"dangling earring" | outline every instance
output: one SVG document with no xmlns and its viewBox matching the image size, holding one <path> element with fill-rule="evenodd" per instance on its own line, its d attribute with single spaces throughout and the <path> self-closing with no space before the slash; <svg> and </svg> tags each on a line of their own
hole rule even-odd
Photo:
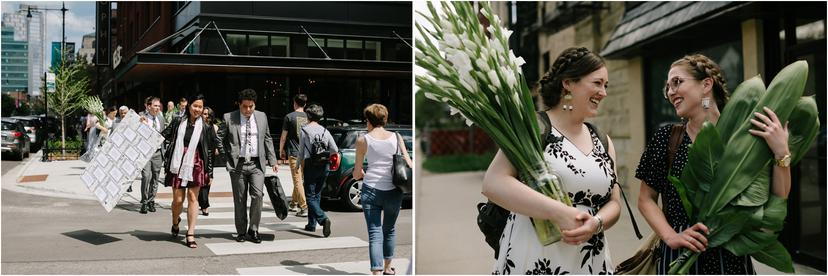
<svg viewBox="0 0 828 276">
<path fill-rule="evenodd" d="M 710 97 L 703 97 L 702 100 L 702 105 L 705 110 L 709 109 L 710 107 Z"/>
<path fill-rule="evenodd" d="M 570 104 L 564 103 L 563 106 L 563 110 L 565 110 L 572 111 L 574 107 L 571 105 L 572 95 L 572 94 L 568 92 L 564 95 L 563 99 L 569 103 Z"/>
</svg>

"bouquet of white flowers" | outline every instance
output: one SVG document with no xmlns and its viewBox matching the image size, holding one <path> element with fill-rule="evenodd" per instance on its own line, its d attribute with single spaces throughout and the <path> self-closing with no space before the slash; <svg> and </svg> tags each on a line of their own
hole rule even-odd
<svg viewBox="0 0 828 276">
<path fill-rule="evenodd" d="M 441 11 L 439 15 L 432 2 L 428 3 L 429 15 L 417 12 L 431 24 L 431 29 L 415 24 L 421 36 L 416 43 L 417 55 L 416 64 L 428 71 L 426 75 L 416 76 L 416 83 L 427 98 L 449 104 L 452 115 L 459 114 L 465 118 L 468 125 L 477 124 L 489 135 L 518 171 L 522 182 L 551 198 L 560 201 L 568 206 L 572 205 L 570 198 L 561 188 L 560 180 L 543 159 L 541 135 L 531 94 L 520 68 L 525 60 L 515 56 L 508 46 L 508 38 L 513 32 L 503 27 L 501 19 L 493 13 L 488 2 L 480 2 L 481 14 L 492 24 L 485 28 L 478 18 L 478 11 L 467 1 L 452 2 L 440 2 Z M 535 219 L 534 224 L 541 244 L 547 245 L 560 240 L 560 229 L 550 221 Z"/>
</svg>

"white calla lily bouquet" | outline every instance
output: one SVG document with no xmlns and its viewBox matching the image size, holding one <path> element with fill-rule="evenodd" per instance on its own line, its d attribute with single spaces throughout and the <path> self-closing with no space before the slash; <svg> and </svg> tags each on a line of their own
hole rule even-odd
<svg viewBox="0 0 828 276">
<path fill-rule="evenodd" d="M 500 18 L 493 13 L 489 3 L 480 1 L 481 13 L 491 24 L 486 29 L 478 19 L 478 13 L 468 1 L 440 2 L 441 13 L 437 12 L 432 2 L 428 3 L 429 15 L 417 12 L 431 24 L 431 30 L 416 23 L 420 36 L 416 43 L 417 55 L 416 64 L 427 71 L 426 75 L 417 75 L 415 82 L 427 98 L 448 104 L 452 115 L 460 113 L 468 125 L 475 124 L 484 130 L 499 147 L 519 173 L 520 180 L 537 191 L 568 206 L 572 206 L 571 200 L 562 188 L 560 180 L 552 169 L 548 167 L 542 155 L 543 145 L 532 96 L 520 67 L 525 63 L 522 58 L 516 57 L 508 45 L 508 38 L 512 32 L 504 27 Z M 549 220 L 533 219 L 534 227 L 543 246 L 560 240 L 560 229 Z"/>
</svg>

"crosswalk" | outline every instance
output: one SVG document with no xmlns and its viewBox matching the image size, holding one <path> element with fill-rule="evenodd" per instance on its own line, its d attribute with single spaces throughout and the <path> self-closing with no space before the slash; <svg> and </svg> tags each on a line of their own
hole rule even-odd
<svg viewBox="0 0 828 276">
<path fill-rule="evenodd" d="M 262 212 L 262 218 L 258 233 L 263 237 L 275 236 L 280 237 L 272 240 L 265 239 L 259 244 L 248 242 L 237 242 L 233 240 L 220 240 L 223 242 L 214 242 L 200 243 L 199 246 L 207 248 L 214 256 L 220 256 L 244 254 L 261 254 L 316 250 L 325 250 L 349 248 L 367 248 L 368 242 L 358 237 L 351 236 L 300 238 L 285 239 L 278 233 L 284 231 L 305 231 L 306 218 L 298 218 L 291 213 L 284 221 L 280 221 L 276 216 L 268 200 L 264 201 Z M 308 264 L 259 267 L 240 267 L 235 269 L 240 275 L 291 275 L 314 274 L 370 274 L 370 264 L 366 255 L 354 256 L 354 261 L 348 262 Z M 234 217 L 233 202 L 214 202 L 209 209 L 209 216 L 199 215 L 195 232 L 197 237 L 201 235 L 218 234 L 235 235 L 236 231 L 233 221 Z M 405 258 L 394 259 L 393 263 L 400 275 L 404 274 L 409 265 L 409 260 Z M 187 220 L 186 215 L 182 213 L 181 233 L 187 233 Z M 315 234 L 321 236 L 322 226 L 317 226 Z M 169 203 L 165 202 L 162 207 L 169 207 Z"/>
</svg>

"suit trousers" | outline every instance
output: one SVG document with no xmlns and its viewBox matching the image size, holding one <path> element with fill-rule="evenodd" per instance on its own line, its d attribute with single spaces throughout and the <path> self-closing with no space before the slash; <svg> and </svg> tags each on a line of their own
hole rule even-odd
<svg viewBox="0 0 828 276">
<path fill-rule="evenodd" d="M 152 156 L 141 172 L 142 177 L 141 184 L 141 204 L 154 204 L 154 200 L 156 196 L 158 186 L 161 181 L 160 177 L 160 173 L 163 168 L 163 157 L 160 150 L 157 150 Z"/>
<path fill-rule="evenodd" d="M 298 208 L 307 209 L 308 207 L 306 199 L 305 192 L 303 185 L 303 174 L 301 166 L 301 162 L 294 156 L 289 156 L 288 159 L 292 177 L 294 189 L 292 195 L 292 200 Z"/>
<path fill-rule="evenodd" d="M 257 158 L 252 159 L 246 163 L 243 158 L 237 161 L 235 169 L 230 172 L 235 214 L 235 225 L 238 234 L 244 234 L 248 231 L 257 232 L 261 217 L 261 213 L 263 201 L 264 171 L 260 168 L 259 161 Z M 248 193 L 251 198 L 250 209 L 248 214 L 247 199 Z"/>
</svg>

